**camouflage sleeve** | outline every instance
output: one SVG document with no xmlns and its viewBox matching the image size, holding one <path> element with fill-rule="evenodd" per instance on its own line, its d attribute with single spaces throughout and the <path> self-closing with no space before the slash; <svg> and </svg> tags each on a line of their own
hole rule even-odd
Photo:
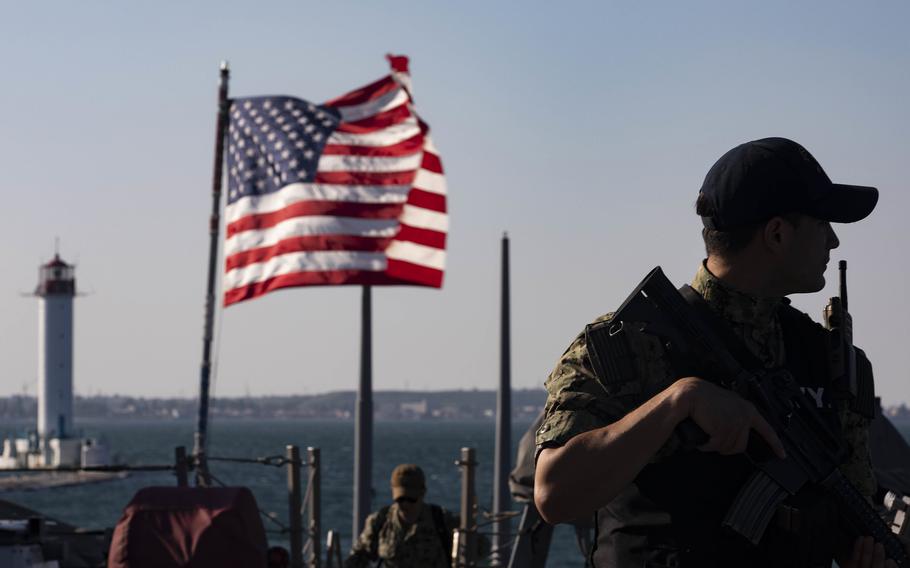
<svg viewBox="0 0 910 568">
<path fill-rule="evenodd" d="M 351 551 L 344 563 L 344 568 L 368 568 L 371 562 L 378 559 L 377 551 L 378 547 L 379 515 L 377 511 L 369 515 L 365 521 L 364 528 L 357 540 L 353 543 Z"/>
<path fill-rule="evenodd" d="M 560 446 L 576 435 L 607 425 L 621 418 L 630 410 L 620 400 L 609 397 L 593 371 L 588 356 L 585 336 L 582 332 L 575 339 L 561 357 L 545 384 L 548 396 L 544 411 L 545 417 L 536 434 L 536 442 L 538 449 Z M 608 314 L 594 321 L 603 321 L 613 315 Z"/>
<path fill-rule="evenodd" d="M 869 498 L 873 498 L 877 490 L 877 484 L 872 467 L 869 443 L 869 420 L 861 415 L 847 409 L 840 409 L 840 417 L 844 436 L 850 452 L 846 462 L 841 465 L 840 469 L 844 476 L 852 482 L 862 494 Z"/>
</svg>

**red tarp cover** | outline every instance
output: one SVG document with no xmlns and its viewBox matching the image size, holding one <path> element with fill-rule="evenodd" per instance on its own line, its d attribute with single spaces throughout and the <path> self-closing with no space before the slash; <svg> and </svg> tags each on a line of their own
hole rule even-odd
<svg viewBox="0 0 910 568">
<path fill-rule="evenodd" d="M 108 568 L 143 568 L 264 567 L 266 562 L 267 541 L 255 499 L 249 489 L 242 487 L 214 488 L 186 487 L 148 487 L 138 491 L 126 508 L 113 534 L 108 560 Z"/>
</svg>

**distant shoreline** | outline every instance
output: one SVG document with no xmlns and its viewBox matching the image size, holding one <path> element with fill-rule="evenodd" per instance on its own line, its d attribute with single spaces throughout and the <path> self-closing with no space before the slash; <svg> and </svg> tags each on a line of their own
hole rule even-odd
<svg viewBox="0 0 910 568">
<path fill-rule="evenodd" d="M 495 414 L 497 392 L 492 390 L 444 391 L 374 391 L 373 396 L 374 417 L 378 421 L 402 422 L 439 421 L 493 421 Z M 353 421 L 357 394 L 353 391 L 337 391 L 318 395 L 214 397 L 210 400 L 210 416 L 212 420 L 276 419 L 281 420 L 324 420 Z M 76 396 L 74 402 L 75 422 L 94 419 L 135 419 L 140 418 L 172 421 L 196 419 L 197 403 L 196 398 L 161 398 L 99 395 L 90 397 Z M 525 421 L 535 419 L 542 410 L 547 396 L 543 389 L 514 389 L 512 393 L 512 412 L 514 420 Z M 0 398 L 0 420 L 35 420 L 37 416 L 37 399 L 31 396 L 16 395 Z"/>
</svg>

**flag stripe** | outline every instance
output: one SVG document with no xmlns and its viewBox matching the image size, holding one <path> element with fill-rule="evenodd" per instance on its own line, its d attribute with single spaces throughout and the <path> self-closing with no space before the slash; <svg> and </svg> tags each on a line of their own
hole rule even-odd
<svg viewBox="0 0 910 568">
<path fill-rule="evenodd" d="M 414 188 L 409 192 L 407 199 L 407 203 L 413 206 L 431 210 L 442 213 L 446 213 L 446 200 L 444 196 Z"/>
<path fill-rule="evenodd" d="M 410 266 L 398 261 L 390 261 L 390 265 L 395 266 L 399 277 L 390 276 L 389 271 L 384 272 L 353 270 L 339 270 L 316 272 L 309 271 L 281 275 L 267 280 L 229 290 L 225 294 L 225 306 L 245 300 L 251 299 L 282 288 L 319 285 L 418 285 L 440 287 L 442 283 L 442 273 L 436 270 Z M 399 265 L 405 268 L 397 268 Z"/>
<path fill-rule="evenodd" d="M 399 260 L 389 259 L 386 273 L 391 277 L 403 280 L 407 283 L 416 284 L 438 288 L 442 286 L 443 278 L 443 271 L 418 265 L 404 261 Z"/>
<path fill-rule="evenodd" d="M 400 88 L 400 86 L 391 75 L 389 75 L 372 83 L 324 103 L 322 105 L 330 107 L 348 106 L 361 104 L 388 92 Z"/>
<path fill-rule="evenodd" d="M 377 131 L 399 123 L 413 115 L 407 105 L 401 105 L 401 106 L 366 119 L 361 120 L 354 122 L 346 122 L 338 125 L 335 132 L 363 134 Z"/>
<path fill-rule="evenodd" d="M 350 250 L 366 252 L 383 252 L 388 246 L 392 238 L 375 238 L 344 235 L 315 235 L 317 236 L 296 237 L 283 240 L 273 246 L 251 249 L 226 257 L 226 269 L 230 270 L 251 264 L 265 261 L 273 257 L 295 252 Z"/>
<path fill-rule="evenodd" d="M 414 171 L 421 165 L 422 160 L 425 160 L 425 156 L 421 151 L 407 155 L 387 157 L 383 156 L 335 155 L 324 155 L 320 157 L 318 164 L 318 176 L 330 172 L 368 173 L 405 172 L 412 176 Z"/>
<path fill-rule="evenodd" d="M 447 192 L 447 186 L 444 177 L 440 174 L 423 169 L 418 169 L 413 183 L 413 187 L 429 192 L 445 196 Z"/>
<path fill-rule="evenodd" d="M 444 269 L 446 252 L 434 247 L 428 247 L 412 242 L 395 240 L 391 243 L 385 252 L 385 256 L 389 259 L 393 259 L 405 261 L 418 265 L 440 270 Z"/>
<path fill-rule="evenodd" d="M 371 156 L 400 156 L 422 152 L 424 145 L 424 136 L 418 130 L 415 135 L 410 138 L 397 142 L 390 141 L 388 145 L 382 146 L 377 145 L 369 146 L 342 144 L 327 144 L 323 150 L 323 156 L 328 155 L 348 155 Z"/>
<path fill-rule="evenodd" d="M 337 111 L 341 114 L 342 121 L 346 123 L 355 123 L 361 120 L 370 118 L 388 111 L 407 105 L 409 99 L 407 93 L 401 88 L 383 94 L 374 99 L 359 105 L 335 107 Z"/>
<path fill-rule="evenodd" d="M 349 133 L 336 130 L 329 137 L 327 141 L 327 147 L 338 145 L 361 146 L 385 146 L 398 143 L 417 135 L 422 132 L 415 117 L 411 116 L 402 121 L 379 130 L 363 133 Z"/>
<path fill-rule="evenodd" d="M 315 201 L 340 201 L 356 203 L 403 203 L 408 200 L 410 187 L 405 185 L 368 186 L 364 185 L 316 184 L 294 183 L 284 187 L 276 192 L 259 196 L 251 196 L 245 197 L 227 206 L 225 215 L 226 223 L 230 224 L 247 215 L 274 212 L 300 201 L 310 200 Z"/>
<path fill-rule="evenodd" d="M 319 216 L 331 216 L 370 219 L 397 219 L 401 212 L 402 204 L 371 204 L 330 201 L 300 201 L 279 210 L 268 213 L 249 215 L 227 225 L 226 233 L 229 238 L 238 233 L 245 231 L 267 229 L 285 221 L 300 217 Z"/>
<path fill-rule="evenodd" d="M 395 241 L 409 241 L 444 250 L 446 241 L 446 233 L 427 229 L 423 229 L 402 224 L 398 233 L 395 237 Z"/>
<path fill-rule="evenodd" d="M 273 257 L 264 262 L 252 264 L 228 271 L 224 277 L 225 286 L 228 290 L 284 274 L 307 271 L 347 270 L 351 269 L 360 270 L 384 271 L 386 267 L 386 256 L 380 252 L 336 251 L 315 251 L 291 253 Z"/>
<path fill-rule="evenodd" d="M 286 221 L 264 230 L 255 230 L 240 232 L 228 238 L 225 245 L 225 256 L 232 255 L 247 249 L 272 246 L 287 238 L 320 235 L 345 235 L 367 237 L 393 237 L 396 233 L 399 225 L 395 220 L 350 218 L 342 217 L 303 217 Z"/>
<path fill-rule="evenodd" d="M 402 212 L 399 218 L 401 223 L 410 225 L 415 227 L 443 232 L 447 232 L 448 228 L 448 217 L 446 214 L 415 207 L 408 205 L 404 205 Z"/>
<path fill-rule="evenodd" d="M 424 152 L 422 158 L 421 168 L 434 173 L 443 173 L 441 161 L 437 155 L 428 152 Z"/>
<path fill-rule="evenodd" d="M 368 185 L 385 185 L 390 186 L 411 185 L 415 176 L 414 170 L 410 171 L 376 172 L 356 172 L 342 171 L 318 172 L 315 179 L 316 183 L 335 184 Z"/>
</svg>

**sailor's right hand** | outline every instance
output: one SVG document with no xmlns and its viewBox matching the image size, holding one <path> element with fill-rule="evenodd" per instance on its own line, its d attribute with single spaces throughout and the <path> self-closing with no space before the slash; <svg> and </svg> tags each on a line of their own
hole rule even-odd
<svg viewBox="0 0 910 568">
<path fill-rule="evenodd" d="M 702 451 L 730 455 L 745 452 L 750 434 L 753 430 L 762 438 L 777 456 L 784 458 L 786 454 L 782 443 L 773 429 L 757 410 L 754 405 L 734 392 L 697 377 L 687 377 L 678 380 L 673 386 L 676 400 L 682 405 L 685 415 L 691 418 L 708 436 L 708 441 L 697 448 Z"/>
</svg>

